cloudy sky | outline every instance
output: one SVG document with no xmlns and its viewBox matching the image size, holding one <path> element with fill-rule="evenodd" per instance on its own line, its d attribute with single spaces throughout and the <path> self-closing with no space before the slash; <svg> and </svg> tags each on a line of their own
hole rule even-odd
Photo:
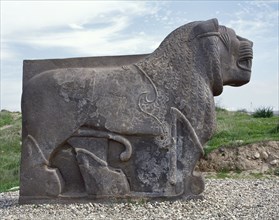
<svg viewBox="0 0 279 220">
<path fill-rule="evenodd" d="M 35 59 L 63 58 L 108 55 L 118 55 L 151 53 L 167 35 L 176 28 L 191 21 L 202 20 L 217 18 L 220 24 L 231 27 L 241 36 L 254 41 L 254 56 L 251 83 L 239 88 L 226 87 L 222 95 L 216 98 L 216 103 L 221 106 L 232 110 L 245 109 L 250 111 L 263 106 L 278 110 L 278 1 L 148 1 L 33 1 L 25 1 L 1 0 L 1 84 L 0 109 L 20 110 L 20 103 L 22 88 L 22 60 Z"/>
</svg>

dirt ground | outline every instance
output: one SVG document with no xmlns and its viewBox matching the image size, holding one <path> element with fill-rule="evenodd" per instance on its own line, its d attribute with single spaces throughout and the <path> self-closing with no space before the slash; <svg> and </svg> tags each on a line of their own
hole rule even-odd
<svg viewBox="0 0 279 220">
<path fill-rule="evenodd" d="M 201 159 L 197 164 L 196 169 L 197 171 L 206 172 L 234 171 L 250 171 L 262 173 L 269 173 L 279 169 L 279 141 L 266 141 L 268 142 L 263 142 L 251 144 L 245 146 L 220 148 L 215 150 L 211 152 L 205 157 Z"/>
</svg>

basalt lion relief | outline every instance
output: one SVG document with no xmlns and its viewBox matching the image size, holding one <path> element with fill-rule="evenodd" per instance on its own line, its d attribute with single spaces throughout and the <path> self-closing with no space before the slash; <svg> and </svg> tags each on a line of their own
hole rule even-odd
<svg viewBox="0 0 279 220">
<path fill-rule="evenodd" d="M 22 102 L 23 124 L 23 136 L 20 183 L 20 203 L 26 203 L 108 199 L 128 199 L 133 198 L 156 199 L 160 198 L 171 199 L 178 198 L 183 199 L 198 198 L 205 188 L 203 178 L 193 172 L 196 162 L 203 154 L 203 147 L 213 134 L 215 127 L 215 107 L 213 97 L 222 94 L 223 85 L 240 86 L 249 82 L 251 73 L 252 49 L 252 42 L 236 35 L 232 29 L 219 25 L 216 19 L 205 21 L 193 22 L 180 27 L 169 34 L 156 50 L 150 54 L 131 56 L 80 58 L 56 60 L 24 61 L 24 76 Z"/>
</svg>

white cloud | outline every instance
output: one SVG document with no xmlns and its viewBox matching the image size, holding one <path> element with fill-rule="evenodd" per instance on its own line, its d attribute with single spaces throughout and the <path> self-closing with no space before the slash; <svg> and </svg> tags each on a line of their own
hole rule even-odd
<svg viewBox="0 0 279 220">
<path fill-rule="evenodd" d="M 141 32 L 132 35 L 128 34 L 124 35 L 123 30 L 129 26 L 129 22 L 126 16 L 117 16 L 108 21 L 109 26 L 92 29 L 86 29 L 82 28 L 66 31 L 50 31 L 46 33 L 38 33 L 34 32 L 33 34 L 21 35 L 20 39 L 16 39 L 15 42 L 31 46 L 32 47 L 39 47 L 47 49 L 52 47 L 65 49 L 66 48 L 72 51 L 77 55 L 112 55 L 130 53 L 135 53 L 140 50 L 143 53 L 151 52 L 155 49 L 154 45 L 158 46 L 160 39 L 155 36 L 147 36 Z M 10 44 L 13 41 L 9 40 Z"/>
<path fill-rule="evenodd" d="M 21 97 L 20 95 L 22 91 L 22 82 L 17 80 L 15 80 L 1 79 L 0 99 L 0 109 L 6 109 L 12 111 L 18 111 L 20 108 L 20 103 Z"/>
<path fill-rule="evenodd" d="M 130 26 L 133 19 L 137 16 L 157 16 L 156 14 L 159 9 L 156 4 L 149 4 L 145 2 L 85 2 L 81 1 L 77 2 L 64 2 L 4 2 L 3 5 L 3 13 L 1 23 L 1 41 L 6 45 L 18 43 L 37 48 L 54 48 L 67 50 L 82 56 L 89 55 L 108 55 L 129 53 L 133 53 L 139 50 L 142 53 L 150 52 L 154 49 L 154 44 L 158 45 L 161 38 L 144 36 L 131 33 L 124 35 L 124 31 Z M 6 55 L 13 52 L 6 50 Z"/>
<path fill-rule="evenodd" d="M 26 32 L 37 30 L 42 30 L 51 27 L 62 27 L 69 24 L 74 24 L 81 27 L 86 24 L 93 22 L 95 23 L 102 22 L 114 14 L 119 13 L 136 16 L 145 13 L 156 13 L 156 7 L 150 7 L 150 5 L 143 2 L 130 2 L 102 1 L 5 1 L 1 3 L 1 24 L 2 34 L 5 36 L 15 33 Z"/>
<path fill-rule="evenodd" d="M 270 37 L 274 37 L 273 33 L 278 33 L 278 9 L 273 8 L 270 3 L 258 2 L 250 1 L 252 2 L 247 2 L 239 3 L 240 10 L 236 12 L 231 15 L 232 18 L 227 24 L 228 27 L 232 27 L 239 35 L 244 36 L 251 39 L 255 39 L 259 38 L 263 40 Z"/>
<path fill-rule="evenodd" d="M 15 51 L 10 48 L 9 47 L 8 45 L 1 42 L 1 46 L 0 57 L 1 61 L 7 60 L 11 60 L 15 59 L 18 55 L 16 51 Z"/>
<path fill-rule="evenodd" d="M 81 30 L 85 28 L 81 25 L 76 24 L 72 23 L 73 24 L 69 24 L 69 27 L 73 29 L 76 29 Z"/>
</svg>

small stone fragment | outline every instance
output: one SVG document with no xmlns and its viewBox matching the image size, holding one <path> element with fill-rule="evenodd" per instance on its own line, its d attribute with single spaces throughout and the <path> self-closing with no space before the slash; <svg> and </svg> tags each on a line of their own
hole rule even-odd
<svg viewBox="0 0 279 220">
<path fill-rule="evenodd" d="M 260 157 L 260 156 L 259 152 L 255 152 L 254 157 L 255 159 L 259 159 Z"/>
<path fill-rule="evenodd" d="M 268 164 L 267 163 L 263 163 L 261 167 L 261 168 L 260 172 L 263 173 L 264 173 L 269 170 Z"/>
<path fill-rule="evenodd" d="M 272 165 L 277 165 L 279 162 L 279 160 L 273 160 L 269 163 Z"/>
<path fill-rule="evenodd" d="M 261 154 L 262 157 L 265 161 L 268 157 L 268 155 L 266 151 L 263 151 Z"/>
</svg>

